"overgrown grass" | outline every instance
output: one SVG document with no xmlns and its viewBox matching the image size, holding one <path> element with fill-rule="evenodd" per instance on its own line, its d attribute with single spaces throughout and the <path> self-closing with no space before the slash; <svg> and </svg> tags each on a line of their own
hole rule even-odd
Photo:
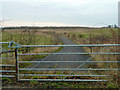
<svg viewBox="0 0 120 90">
<path fill-rule="evenodd" d="M 32 81 L 26 82 L 28 81 L 20 82 L 16 84 L 15 79 L 10 79 L 10 80 L 6 78 L 2 79 L 4 80 L 8 80 L 3 83 L 3 88 L 7 87 L 5 86 L 7 85 L 11 87 L 15 87 L 28 88 L 35 88 L 33 87 L 38 88 L 42 88 L 51 89 L 49 88 L 53 89 L 62 88 L 67 88 L 65 89 L 69 88 L 73 88 L 72 89 L 76 88 L 80 89 L 81 88 L 87 89 L 92 88 L 90 89 L 95 88 L 93 89 L 97 88 L 95 89 L 100 88 L 105 88 L 103 89 L 107 88 L 111 88 L 109 89 L 117 88 L 115 89 L 119 88 L 118 85 L 114 84 L 116 83 L 109 82 L 105 83 L 104 81 L 103 83 L 97 82 L 46 82 Z"/>
<path fill-rule="evenodd" d="M 13 41 L 18 43 L 22 45 L 44 45 L 48 44 L 46 45 L 53 44 L 51 45 L 56 44 L 61 44 L 61 43 L 57 37 L 52 33 L 45 33 L 44 31 L 44 33 L 40 31 L 35 33 L 31 32 L 33 31 L 23 32 L 20 30 L 21 31 L 16 31 L 12 32 L 8 31 L 4 31 L 2 34 L 2 41 L 4 42 L 8 42 Z M 50 52 L 58 51 L 61 50 L 57 47 L 54 47 L 44 48 L 40 47 L 42 48 L 22 48 L 18 49 L 18 54 L 29 53 L 41 53 L 45 52 L 43 53 L 47 52 L 49 53 Z M 30 61 L 43 58 L 47 56 L 45 55 L 33 55 L 29 56 L 24 56 L 20 57 L 19 55 L 19 61 L 25 61 L 23 60 Z M 11 52 L 9 53 L 2 53 L 2 58 L 15 58 L 15 52 Z M 7 60 L 8 59 L 3 59 L 2 62 L 2 64 L 11 64 L 15 65 L 16 61 L 15 59 L 11 59 Z M 26 67 L 32 64 L 28 63 L 24 63 L 19 65 L 21 66 L 19 67 Z M 2 47 L 7 50 L 11 50 L 11 48 L 8 48 L 8 44 L 3 44 Z"/>
<path fill-rule="evenodd" d="M 68 37 L 68 34 L 71 39 L 72 39 L 78 44 L 96 44 L 94 43 L 101 44 L 112 43 L 116 43 L 115 38 L 114 38 L 117 32 L 117 30 L 112 30 L 114 31 L 107 29 L 99 29 L 95 30 L 91 30 L 92 35 L 90 40 L 90 34 L 89 30 L 85 31 L 82 31 L 82 32 L 78 30 L 77 32 L 73 32 L 73 31 L 70 32 L 66 30 L 67 33 L 64 35 Z M 115 81 L 111 82 L 79 82 L 45 82 L 31 81 L 29 82 L 20 82 L 20 86 L 26 87 L 30 86 L 29 87 L 48 88 L 118 88 L 118 86 Z M 41 41 L 40 39 L 41 42 L 38 43 L 39 39 L 39 36 L 42 36 L 44 37 L 44 35 L 38 34 L 37 33 L 37 37 L 35 36 L 37 40 L 35 42 L 31 42 L 32 44 L 56 44 L 55 39 L 51 38 L 46 38 L 47 37 L 49 37 L 49 35 L 45 33 L 43 34 L 45 34 L 45 38 L 46 42 L 44 42 L 44 38 L 41 37 L 40 37 Z M 45 56 L 41 56 L 37 55 L 38 56 L 34 56 L 30 57 L 30 56 L 21 57 L 21 60 L 32 60 L 33 58 L 36 59 L 42 58 Z M 94 64 L 89 67 L 96 68 L 106 67 L 106 63 L 102 64 L 104 63 L 97 64 L 99 63 L 96 63 Z M 62 47 L 58 49 L 55 48 L 53 49 L 48 48 L 44 48 L 44 50 L 42 52 L 49 52 L 53 50 L 54 52 L 59 51 L 63 48 Z M 23 53 L 31 53 L 31 51 L 37 53 L 41 53 L 41 48 L 40 49 L 36 48 L 38 49 L 32 49 L 27 52 L 26 51 Z M 99 57 L 99 60 L 106 60 L 106 56 L 97 55 L 97 56 L 93 59 L 97 61 Z M 46 73 L 44 72 L 30 72 L 33 74 L 47 74 L 48 73 L 46 70 Z M 15 42 L 22 44 L 30 44 L 27 42 L 20 42 L 20 41 L 24 39 L 18 38 L 21 40 Z M 96 47 L 97 48 L 92 48 L 92 52 L 97 52 L 102 47 L 98 48 Z M 110 60 L 118 60 L 117 56 L 115 59 L 114 55 L 109 57 Z M 59 72 L 55 71 L 57 72 L 49 72 L 49 74 L 60 74 L 63 72 L 57 71 Z M 29 77 L 34 79 L 39 78 L 54 78 L 52 77 Z M 78 78 L 78 79 L 82 78 L 83 79 L 90 79 L 94 77 L 78 77 Z M 116 75 L 116 72 L 111 72 L 109 73 L 113 75 L 112 79 L 113 78 L 117 78 L 113 76 Z M 85 46 L 85 50 L 88 52 L 91 52 L 91 48 L 86 48 Z M 113 46 L 111 49 L 110 47 L 110 52 L 117 50 Z M 115 67 L 116 69 L 117 65 L 112 63 L 109 65 L 112 65 L 111 68 Z M 97 72 L 95 73 L 102 74 L 108 74 L 108 72 Z M 24 73 L 30 74 L 25 71 L 21 71 L 20 73 L 26 74 Z M 90 43 L 91 38 L 93 41 L 95 41 Z M 108 39 L 111 39 L 110 43 L 109 41 L 108 43 Z M 25 67 L 26 65 L 22 64 L 24 65 L 20 67 Z M 15 33 L 13 33 L 10 37 L 13 35 L 14 36 Z M 64 73 L 69 74 L 69 72 L 66 72 Z M 27 36 L 26 33 L 22 33 Z M 106 35 L 102 33 L 106 33 L 108 35 Z M 7 39 L 4 39 L 4 41 L 7 41 Z M 106 48 L 105 50 L 102 52 L 106 52 Z M 54 77 L 55 80 L 58 77 Z M 14 81 L 11 80 L 10 82 L 12 81 L 14 84 Z M 104 35 L 105 37 L 101 39 Z M 15 38 L 14 38 L 15 41 L 17 39 Z M 77 77 L 72 77 L 73 78 L 77 78 Z M 20 36 L 18 35 L 20 37 L 22 36 L 20 34 Z M 32 35 L 33 34 L 29 35 L 32 36 Z M 69 77 L 68 77 L 69 79 L 71 78 Z M 96 78 L 99 79 L 99 78 L 100 77 Z M 62 33 L 64 32 L 63 30 Z M 27 38 L 26 41 L 28 40 Z M 13 37 L 11 38 L 13 39 Z M 11 40 L 10 38 L 9 40 Z M 22 53 L 21 51 L 20 53 Z M 6 35 L 7 37 L 7 34 Z M 50 43 L 49 42 L 50 40 Z M 18 85 L 19 87 L 19 84 Z"/>
<path fill-rule="evenodd" d="M 3 32 L 2 35 L 2 41 L 5 42 L 9 42 L 13 40 L 13 41 L 18 43 L 22 45 L 40 45 L 38 44 L 42 45 L 49 44 L 54 44 L 55 43 L 54 39 L 55 40 L 53 36 L 47 34 L 39 33 L 40 34 L 30 32 L 28 33 L 16 33 L 18 32 L 14 33 L 8 32 Z"/>
<path fill-rule="evenodd" d="M 77 33 L 75 32 L 69 33 L 69 32 L 63 35 L 67 37 L 68 37 L 78 44 L 117 44 L 119 40 L 118 34 L 119 35 L 118 29 L 107 28 L 103 28 L 101 29 L 95 29 L 88 31 L 83 31 L 82 33 L 78 31 Z M 118 69 L 118 63 L 93 63 L 88 66 L 91 68 L 107 68 L 114 69 L 112 68 L 116 69 L 114 68 Z M 107 61 L 109 58 L 109 61 L 118 61 L 120 58 L 118 55 L 96 55 L 93 59 L 93 60 L 98 61 Z M 118 76 L 118 72 L 120 71 L 98 71 L 95 73 L 102 74 L 108 74 L 112 76 L 108 79 L 111 80 L 117 84 L 117 82 L 119 78 L 117 78 Z M 85 51 L 89 53 L 96 53 L 101 49 L 104 47 L 84 47 Z M 118 47 L 114 47 L 116 46 L 112 47 L 109 47 L 109 52 L 119 52 Z M 106 48 L 103 50 L 101 51 L 106 53 L 108 52 L 108 48 Z M 89 55 L 92 56 L 94 55 Z"/>
</svg>

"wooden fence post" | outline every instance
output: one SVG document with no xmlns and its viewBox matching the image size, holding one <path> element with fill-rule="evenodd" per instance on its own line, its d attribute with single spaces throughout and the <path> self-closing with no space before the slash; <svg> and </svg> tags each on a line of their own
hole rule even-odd
<svg viewBox="0 0 120 90">
<path fill-rule="evenodd" d="M 18 76 L 18 70 L 17 63 L 18 65 L 17 54 L 17 48 L 15 48 L 15 53 L 16 65 L 16 80 Z"/>
</svg>

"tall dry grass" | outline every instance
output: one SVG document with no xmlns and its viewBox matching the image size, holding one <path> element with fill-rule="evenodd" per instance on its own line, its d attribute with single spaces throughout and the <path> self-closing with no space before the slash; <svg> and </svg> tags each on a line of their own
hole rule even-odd
<svg viewBox="0 0 120 90">
<path fill-rule="evenodd" d="M 70 32 L 64 33 L 63 32 L 64 36 L 68 37 L 78 44 L 120 44 L 119 39 L 120 41 L 120 33 L 118 29 L 112 29 L 108 28 L 110 29 L 95 29 L 87 31 L 83 31 L 82 33 L 78 31 L 77 33 L 75 32 Z M 120 64 L 118 63 L 93 63 L 88 66 L 91 68 L 105 68 L 116 69 L 120 68 Z M 93 59 L 93 60 L 98 61 L 108 61 L 106 60 L 113 61 L 120 61 L 120 55 L 96 55 Z M 112 76 L 107 80 L 110 80 L 116 83 L 120 81 L 120 77 L 119 79 L 120 76 L 119 71 L 98 71 L 95 73 L 102 74 L 108 74 Z M 107 47 L 106 49 L 105 47 L 104 51 L 103 49 L 102 52 L 108 53 L 106 52 L 116 53 L 120 52 L 120 50 L 118 46 L 111 46 L 113 47 L 109 47 L 109 52 Z M 101 49 L 104 47 L 84 47 L 85 51 L 89 53 L 96 53 Z M 94 55 L 89 55 L 92 56 Z"/>
</svg>

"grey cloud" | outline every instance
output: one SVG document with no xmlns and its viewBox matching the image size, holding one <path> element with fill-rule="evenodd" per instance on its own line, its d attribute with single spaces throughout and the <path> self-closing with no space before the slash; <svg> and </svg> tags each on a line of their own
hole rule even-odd
<svg viewBox="0 0 120 90">
<path fill-rule="evenodd" d="M 83 5 L 81 4 L 79 5 L 78 3 L 76 6 L 71 4 L 70 5 L 66 5 L 66 3 L 40 3 L 36 5 L 32 5 L 22 2 L 24 3 L 4 3 L 3 6 L 3 17 L 6 18 L 14 18 L 16 20 L 20 20 L 24 22 L 25 21 L 34 22 L 32 21 L 41 22 L 49 22 L 60 23 L 71 24 L 75 24 L 82 25 L 80 24 L 88 25 L 92 25 L 99 22 L 108 23 L 117 24 L 117 21 L 114 19 L 117 19 L 117 7 L 112 7 L 111 5 L 113 4 L 109 4 L 103 3 L 104 4 L 98 3 L 95 5 L 96 4 L 87 3 Z"/>
</svg>

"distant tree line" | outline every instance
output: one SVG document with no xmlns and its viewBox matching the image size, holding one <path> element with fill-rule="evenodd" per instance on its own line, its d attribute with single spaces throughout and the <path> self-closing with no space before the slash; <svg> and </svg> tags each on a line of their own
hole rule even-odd
<svg viewBox="0 0 120 90">
<path fill-rule="evenodd" d="M 33 26 L 35 27 L 29 26 L 21 26 L 17 27 L 3 27 L 3 29 L 61 29 L 59 28 L 63 29 L 74 28 L 90 28 L 88 27 L 71 27 L 73 26 L 69 27 L 65 26 L 61 27 L 53 26 L 49 26 L 39 27 L 35 26 L 37 27 Z"/>
<path fill-rule="evenodd" d="M 39 29 L 39 27 L 35 27 L 25 26 L 21 26 L 19 27 L 5 27 L 2 29 Z"/>
<path fill-rule="evenodd" d="M 73 26 L 69 27 L 65 26 L 61 27 L 53 26 L 46 26 L 42 27 L 36 26 L 32 27 L 34 26 L 21 26 L 17 27 L 3 27 L 3 29 L 67 29 L 71 28 L 69 29 L 74 28 L 72 29 L 79 28 L 91 28 L 89 27 L 71 27 Z M 105 27 L 100 27 L 103 28 L 118 28 L 118 26 L 116 25 L 109 25 Z"/>
<path fill-rule="evenodd" d="M 106 27 L 100 27 L 103 28 L 118 28 L 118 26 L 116 25 L 109 25 Z"/>
</svg>

